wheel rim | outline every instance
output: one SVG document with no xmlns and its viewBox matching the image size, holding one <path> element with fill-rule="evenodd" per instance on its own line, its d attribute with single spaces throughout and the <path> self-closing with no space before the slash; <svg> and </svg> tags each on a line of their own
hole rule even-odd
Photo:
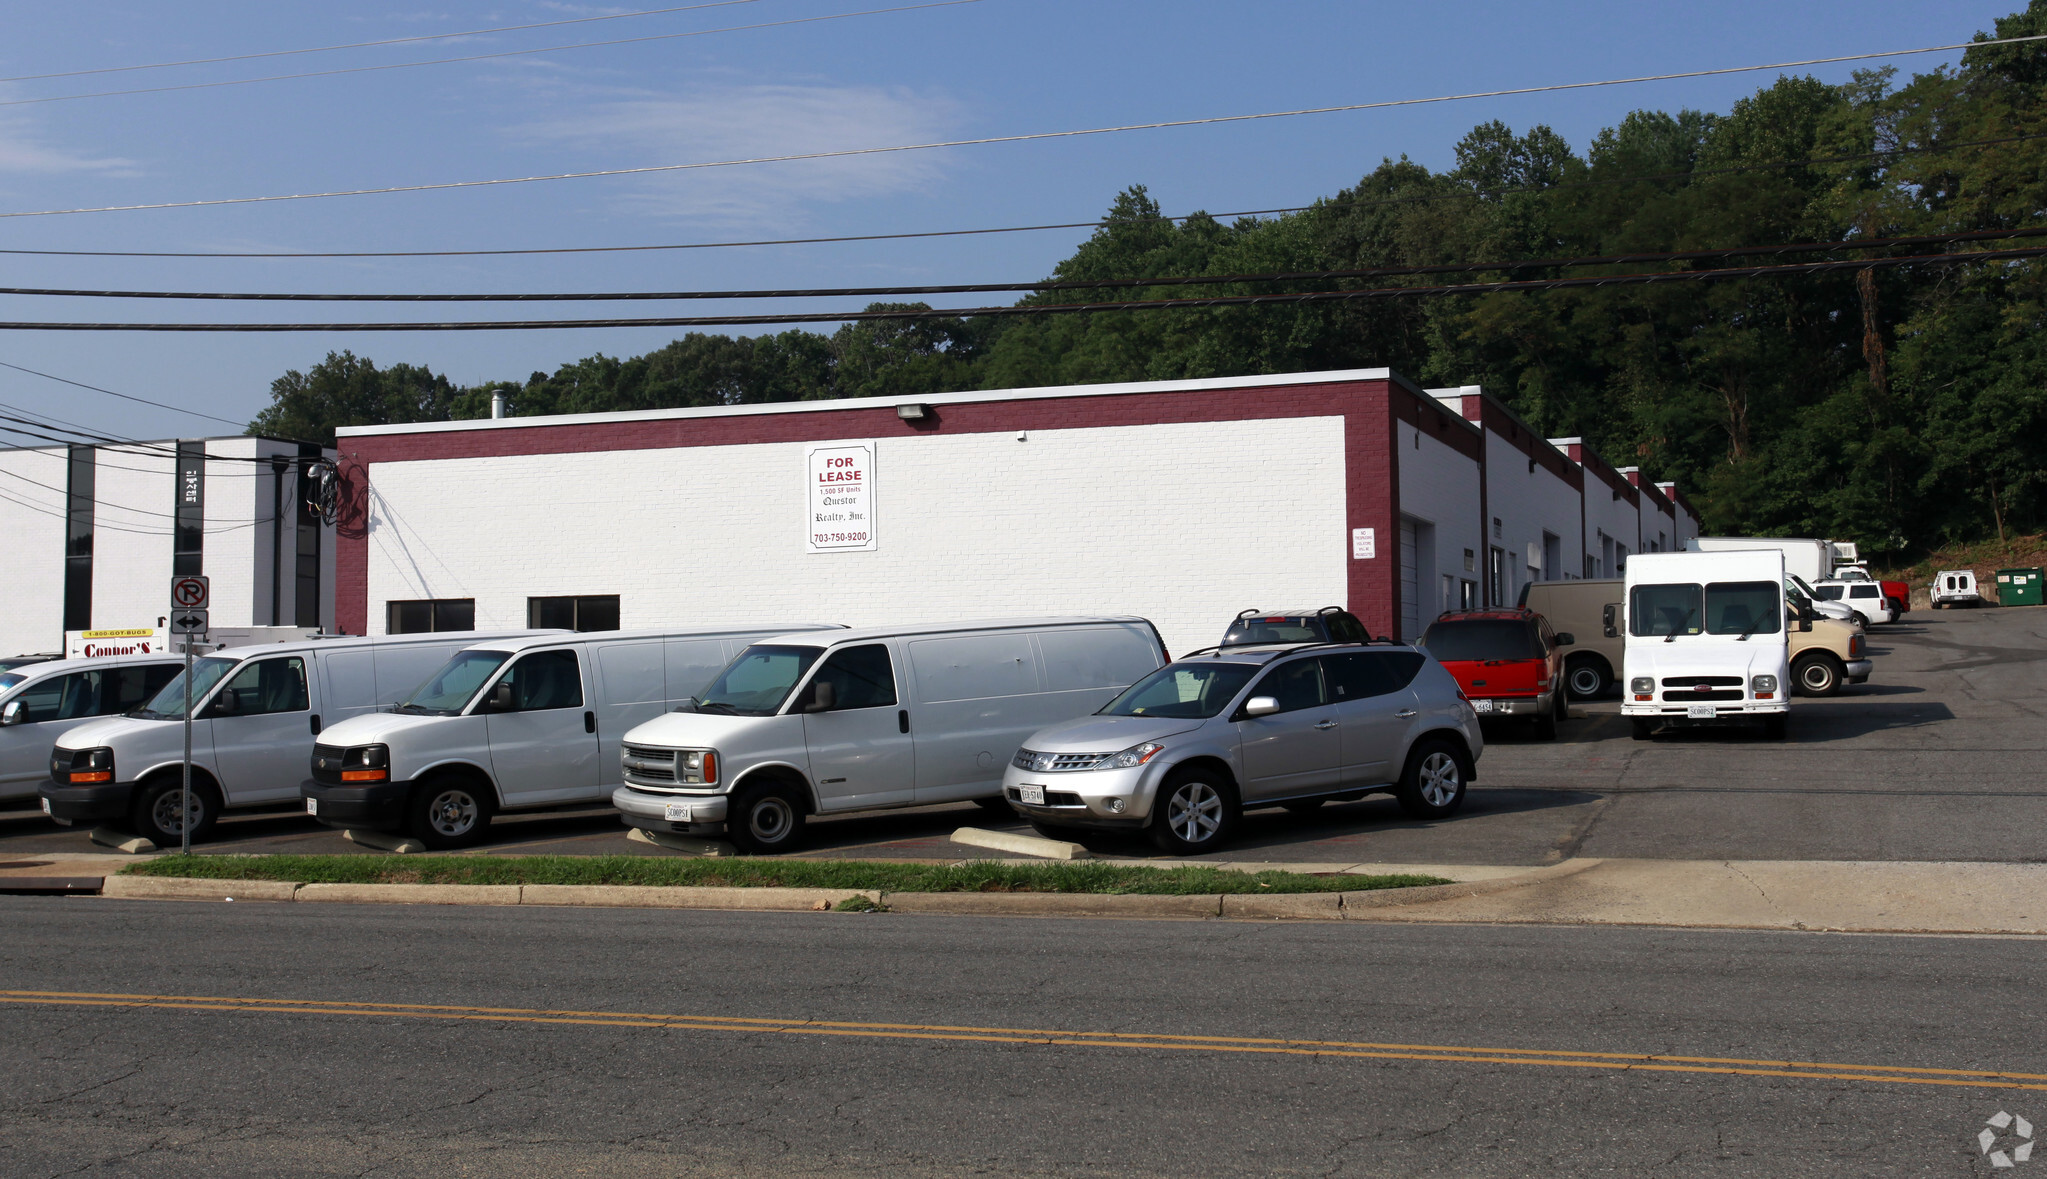
<svg viewBox="0 0 2047 1179">
<path fill-rule="evenodd" d="M 1823 664 L 1814 663 L 1806 665 L 1800 672 L 1801 686 L 1812 692 L 1823 692 L 1831 685 L 1833 677 L 1830 669 Z"/>
<path fill-rule="evenodd" d="M 1439 807 L 1447 805 L 1456 798 L 1461 782 L 1461 775 L 1454 758 L 1445 752 L 1437 751 L 1425 757 L 1419 768 L 1419 783 L 1421 796 L 1430 806 Z"/>
<path fill-rule="evenodd" d="M 435 796 L 428 807 L 428 824 L 440 837 L 455 838 L 468 834 L 476 826 L 480 812 L 479 804 L 471 793 L 462 789 L 448 789 Z"/>
<path fill-rule="evenodd" d="M 1582 666 L 1572 670 L 1569 679 L 1571 693 L 1581 697 L 1591 697 L 1599 691 L 1603 678 L 1596 669 Z"/>
<path fill-rule="evenodd" d="M 1167 825 L 1170 832 L 1184 843 L 1197 844 L 1213 838 L 1222 825 L 1224 803 L 1221 795 L 1212 785 L 1196 781 L 1183 784 L 1172 794 L 1168 802 Z"/>
<path fill-rule="evenodd" d="M 758 800 L 751 808 L 748 815 L 748 829 L 753 838 L 762 843 L 774 843 L 786 838 L 794 824 L 794 813 L 788 801 L 778 797 L 771 796 Z"/>
<path fill-rule="evenodd" d="M 156 799 L 151 811 L 151 820 L 159 830 L 176 835 L 181 835 L 185 829 L 185 823 L 189 820 L 195 829 L 203 819 L 203 803 L 195 790 L 188 798 L 185 791 L 181 788 L 165 792 Z"/>
</svg>

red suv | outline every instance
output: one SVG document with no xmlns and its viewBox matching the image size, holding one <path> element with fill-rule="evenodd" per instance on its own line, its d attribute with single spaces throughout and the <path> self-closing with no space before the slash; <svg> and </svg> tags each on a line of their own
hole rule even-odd
<svg viewBox="0 0 2047 1179">
<path fill-rule="evenodd" d="M 1542 615 L 1522 607 L 1444 613 L 1430 625 L 1417 643 L 1449 670 L 1482 720 L 1505 716 L 1531 718 L 1538 738 L 1553 739 L 1566 708 L 1561 648 L 1575 642 L 1572 634 L 1557 634 Z"/>
</svg>

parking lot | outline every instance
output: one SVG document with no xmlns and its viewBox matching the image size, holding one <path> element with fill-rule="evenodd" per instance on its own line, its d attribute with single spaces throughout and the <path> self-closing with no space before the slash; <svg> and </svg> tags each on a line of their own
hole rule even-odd
<svg viewBox="0 0 2047 1179">
<path fill-rule="evenodd" d="M 1408 821 L 1384 794 L 1302 816 L 1276 810 L 1248 814 L 1238 841 L 1218 858 L 1273 861 L 1537 865 L 1573 856 L 1646 858 L 2033 861 L 2047 858 L 2039 832 L 2047 829 L 2047 797 L 2038 772 L 2047 745 L 2047 609 L 2018 608 L 1939 612 L 1920 610 L 1869 635 L 1876 673 L 1832 699 L 1796 699 L 1787 742 L 1765 742 L 1759 731 L 1694 730 L 1636 743 L 1612 699 L 1574 706 L 1556 742 L 1537 741 L 1517 725 L 1488 729 L 1488 746 L 1463 811 L 1447 822 Z M 950 843 L 951 832 L 965 825 L 1028 832 L 1021 822 L 992 823 L 976 806 L 955 805 L 813 821 L 804 856 L 945 859 L 994 854 Z M 628 840 L 613 810 L 606 806 L 499 818 L 480 854 L 676 854 Z M 344 853 L 364 850 L 296 812 L 229 815 L 200 850 L 210 853 Z M 31 810 L 0 812 L 0 864 L 106 850 Z M 1155 856 L 1148 842 L 1130 839 L 1097 843 L 1101 854 Z"/>
</svg>

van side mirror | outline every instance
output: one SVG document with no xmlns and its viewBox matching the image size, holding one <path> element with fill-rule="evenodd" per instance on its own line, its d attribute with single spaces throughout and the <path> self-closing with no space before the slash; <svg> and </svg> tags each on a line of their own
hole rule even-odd
<svg viewBox="0 0 2047 1179">
<path fill-rule="evenodd" d="M 1570 646 L 1575 644 L 1575 637 L 1573 633 L 1567 632 L 1560 632 L 1555 637 L 1557 646 Z"/>
<path fill-rule="evenodd" d="M 239 701 L 235 692 L 231 689 L 225 689 L 216 696 L 207 710 L 209 715 L 220 716 L 227 716 L 234 715 L 238 710 Z"/>
<path fill-rule="evenodd" d="M 1611 603 L 1604 605 L 1602 613 L 1602 619 L 1605 638 L 1615 638 L 1620 637 L 1619 633 L 1618 620 L 1619 603 Z"/>
<path fill-rule="evenodd" d="M 809 700 L 805 705 L 803 711 L 807 713 L 825 712 L 831 710 L 835 703 L 835 684 L 828 680 L 817 680 L 812 686 Z"/>
<path fill-rule="evenodd" d="M 514 687 L 510 682 L 502 682 L 494 687 L 488 702 L 491 711 L 508 712 L 516 711 Z"/>
<path fill-rule="evenodd" d="M 0 726 L 11 726 L 21 724 L 25 717 L 25 709 L 22 701 L 18 699 L 8 702 L 0 711 Z"/>
<path fill-rule="evenodd" d="M 1258 717 L 1274 714 L 1280 711 L 1279 703 L 1275 697 L 1269 696 L 1256 696 L 1248 700 L 1244 706 L 1243 712 L 1246 717 Z"/>
</svg>

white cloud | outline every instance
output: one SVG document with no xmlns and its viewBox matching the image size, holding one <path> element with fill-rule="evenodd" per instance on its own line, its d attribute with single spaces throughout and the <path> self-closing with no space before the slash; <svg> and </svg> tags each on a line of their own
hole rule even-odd
<svg viewBox="0 0 2047 1179">
<path fill-rule="evenodd" d="M 95 156 L 72 149 L 50 144 L 41 132 L 37 121 L 31 115 L 18 110 L 0 113 L 0 175 L 46 175 L 91 172 L 113 175 L 133 175 L 139 173 L 135 162 L 124 158 Z M 15 97 L 19 91 L 16 87 L 0 88 L 0 97 Z"/>
<path fill-rule="evenodd" d="M 700 89 L 677 95 L 601 96 L 584 101 L 576 111 L 514 129 L 514 135 L 535 142 L 577 145 L 590 167 L 629 166 L 773 157 L 852 148 L 890 146 L 944 139 L 958 117 L 954 102 L 901 88 L 779 84 Z M 918 152 L 739 166 L 660 174 L 635 182 L 621 202 L 633 211 L 742 225 L 788 219 L 809 204 L 906 192 L 928 187 L 942 175 L 945 162 L 937 152 Z"/>
</svg>

